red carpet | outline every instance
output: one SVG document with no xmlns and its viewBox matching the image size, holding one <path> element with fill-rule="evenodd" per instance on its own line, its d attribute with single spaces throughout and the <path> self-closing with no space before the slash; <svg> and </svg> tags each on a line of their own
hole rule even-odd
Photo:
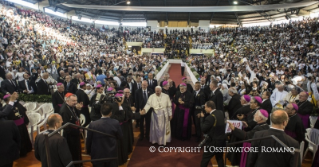
<svg viewBox="0 0 319 167">
<path fill-rule="evenodd" d="M 179 64 L 171 64 L 171 66 L 168 73 L 169 73 L 170 77 L 170 79 L 171 79 L 175 82 L 176 88 L 182 81 L 183 76 L 181 74 L 181 65 Z M 185 73 L 184 71 L 184 75 L 185 77 Z"/>
<path fill-rule="evenodd" d="M 157 167 L 183 167 L 196 166 L 196 167 L 200 166 L 200 162 L 202 157 L 202 153 L 199 153 L 197 149 L 192 152 L 188 151 L 189 152 L 180 152 L 172 150 L 172 152 L 166 152 L 171 147 L 181 147 L 187 149 L 184 147 L 197 147 L 197 144 L 194 137 L 189 141 L 181 141 L 173 138 L 171 143 L 167 143 L 165 153 L 163 147 L 160 147 L 160 151 L 164 151 L 162 153 L 158 151 L 159 147 L 157 144 L 153 145 L 148 141 L 145 139 L 142 141 L 137 142 L 136 146 L 130 161 L 128 165 L 130 167 L 153 166 Z M 150 150 L 151 145 L 152 146 L 156 147 L 156 151 L 152 153 Z"/>
</svg>

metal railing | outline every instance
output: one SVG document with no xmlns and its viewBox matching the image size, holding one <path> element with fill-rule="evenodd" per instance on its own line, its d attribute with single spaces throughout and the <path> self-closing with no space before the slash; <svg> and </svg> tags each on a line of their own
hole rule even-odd
<svg viewBox="0 0 319 167">
<path fill-rule="evenodd" d="M 49 134 L 46 133 L 44 134 L 45 138 L 45 149 L 47 157 L 47 165 L 48 167 L 52 167 L 51 162 L 50 152 L 49 145 L 49 138 L 63 129 L 70 126 L 80 128 L 78 129 L 82 129 L 90 131 L 101 134 L 106 136 L 111 137 L 116 139 L 116 137 L 112 135 L 108 134 L 95 130 L 83 127 L 71 123 L 67 123 L 65 124 L 53 132 Z M 118 158 L 117 156 L 115 157 L 107 158 L 88 160 L 71 161 L 67 166 L 68 167 L 69 167 L 74 164 L 79 164 L 85 162 L 97 162 L 113 160 L 117 160 Z M 116 145 L 116 153 L 117 151 L 117 143 Z M 117 153 L 115 154 L 117 155 Z"/>
<path fill-rule="evenodd" d="M 289 147 L 285 144 L 279 139 L 275 136 L 274 135 L 270 135 L 270 136 L 258 138 L 245 140 L 237 142 L 228 143 L 227 142 L 226 147 L 233 145 L 239 144 L 247 142 L 257 141 L 258 140 L 273 139 L 283 147 L 285 147 L 290 150 L 291 147 Z M 299 167 L 300 151 L 299 149 L 294 149 L 294 151 L 290 152 L 294 157 L 294 167 Z M 226 152 L 225 157 L 225 164 L 226 166 L 226 162 L 227 156 L 226 157 L 227 152 Z M 227 149 L 225 150 L 227 151 Z"/>
</svg>

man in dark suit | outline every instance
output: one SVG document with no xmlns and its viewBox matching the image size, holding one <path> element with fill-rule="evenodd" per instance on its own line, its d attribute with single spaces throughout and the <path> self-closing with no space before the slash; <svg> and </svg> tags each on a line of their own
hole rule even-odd
<svg viewBox="0 0 319 167">
<path fill-rule="evenodd" d="M 225 147 L 226 145 L 225 124 L 223 111 L 219 110 L 216 109 L 215 104 L 213 101 L 207 101 L 205 105 L 205 111 L 207 115 L 204 119 L 204 113 L 201 113 L 201 129 L 203 133 L 208 135 L 209 137 L 208 143 L 206 143 L 207 148 L 208 147 Z M 201 162 L 201 167 L 207 167 L 208 164 L 213 156 L 216 156 L 216 160 L 218 165 L 218 167 L 224 167 L 223 156 L 223 152 L 212 152 L 208 150 L 204 152 Z"/>
<path fill-rule="evenodd" d="M 203 90 L 203 91 L 205 95 L 205 101 L 207 101 L 209 96 L 210 90 L 209 86 L 207 85 L 206 84 L 206 78 L 204 77 L 202 77 L 200 81 L 200 89 Z"/>
<path fill-rule="evenodd" d="M 5 67 L 4 69 L 5 65 L 4 67 L 5 64 L 3 60 L 0 60 L 0 77 L 3 79 L 5 79 L 5 73 L 6 75 L 5 71 Z"/>
<path fill-rule="evenodd" d="M 75 78 L 70 81 L 76 85 L 77 88 L 80 83 L 80 80 L 79 79 L 81 75 L 80 73 L 76 73 Z"/>
<path fill-rule="evenodd" d="M 66 93 L 70 93 L 75 94 L 77 90 L 77 86 L 73 83 L 71 81 L 71 76 L 69 75 L 65 77 L 65 84 L 64 82 L 65 91 Z"/>
<path fill-rule="evenodd" d="M 246 167 L 266 167 L 270 166 L 275 167 L 294 166 L 294 157 L 289 151 L 283 152 L 279 152 L 275 153 L 273 150 L 272 152 L 262 151 L 262 148 L 275 148 L 285 150 L 278 142 L 273 139 L 266 139 L 264 140 L 256 140 L 251 143 L 251 148 L 258 148 L 258 152 L 249 152 L 247 160 Z M 269 130 L 260 131 L 255 133 L 253 139 L 260 138 L 272 135 L 276 136 L 277 138 L 290 148 L 293 147 L 299 150 L 299 143 L 284 132 L 285 127 L 288 123 L 288 117 L 287 113 L 283 110 L 275 110 L 271 116 L 271 120 L 272 124 Z M 300 163 L 297 165 L 300 166 Z"/>
<path fill-rule="evenodd" d="M 208 99 L 214 102 L 216 106 L 216 109 L 219 110 L 224 111 L 223 104 L 223 96 L 218 87 L 218 82 L 217 80 L 213 80 L 210 84 L 210 95 Z"/>
<path fill-rule="evenodd" d="M 49 146 L 51 161 L 50 160 L 51 166 L 58 167 L 63 167 L 68 165 L 72 160 L 72 156 L 69 149 L 66 139 L 63 137 L 58 133 L 55 134 L 49 138 Z M 45 142 L 45 138 L 44 134 L 48 134 L 54 132 L 56 128 L 57 129 L 61 127 L 62 123 L 62 118 L 59 114 L 55 113 L 55 114 L 50 115 L 47 121 L 48 126 L 49 126 L 48 130 L 36 136 L 35 142 L 34 145 L 34 153 L 36 158 L 40 161 L 41 161 L 42 167 L 47 167 L 48 165 L 46 151 Z"/>
<path fill-rule="evenodd" d="M 132 97 L 135 97 L 135 93 L 137 89 L 137 85 L 135 81 L 134 83 L 134 79 L 133 81 L 132 76 L 128 76 L 127 78 L 127 82 L 131 93 Z"/>
<path fill-rule="evenodd" d="M 266 110 L 266 112 L 267 110 L 269 117 L 272 110 L 272 105 L 270 99 L 269 99 L 271 95 L 269 91 L 266 91 L 262 93 L 262 96 L 263 102 L 260 107 L 260 108 Z M 268 118 L 267 123 L 270 124 L 270 118 Z"/>
<path fill-rule="evenodd" d="M 232 87 L 228 89 L 228 92 L 231 97 L 232 97 L 227 106 L 225 106 L 225 110 L 227 110 L 229 115 L 229 118 L 232 118 L 236 110 L 237 110 L 242 106 L 240 100 L 241 96 L 237 94 L 239 93 L 237 92 L 236 88 Z"/>
<path fill-rule="evenodd" d="M 91 159 L 97 159 L 106 158 L 117 157 L 117 140 L 118 140 L 122 141 L 123 137 L 122 131 L 118 120 L 110 118 L 112 114 L 112 105 L 107 103 L 106 103 L 102 105 L 101 110 L 102 118 L 98 120 L 94 121 L 90 123 L 89 128 L 95 130 L 114 136 L 115 138 L 107 136 L 97 133 L 89 131 L 88 130 L 86 144 L 87 153 L 91 155 Z M 102 162 L 92 162 L 93 166 L 94 167 L 115 167 L 119 166 L 117 160 L 110 160 L 112 161 Z"/>
<path fill-rule="evenodd" d="M 148 81 L 147 79 L 148 83 L 148 88 L 150 88 L 154 91 L 155 91 L 155 87 L 159 85 L 156 84 L 158 84 L 156 79 L 153 79 L 153 75 L 154 74 L 150 73 L 148 75 Z"/>
<path fill-rule="evenodd" d="M 144 80 L 142 83 L 142 88 L 137 90 L 135 94 L 135 103 L 137 111 L 139 111 L 144 108 L 145 104 L 147 103 L 148 97 L 154 93 L 152 89 L 150 88 L 148 88 L 148 82 Z M 144 140 L 144 134 L 146 138 L 149 139 L 150 125 L 151 117 L 151 113 L 153 112 L 149 112 L 145 115 L 141 116 L 140 123 L 140 135 L 139 140 Z M 144 129 L 144 119 L 145 121 L 146 131 L 145 133 Z"/>
<path fill-rule="evenodd" d="M 195 85 L 195 89 L 193 94 L 194 98 L 194 105 L 193 105 L 191 110 L 194 124 L 195 126 L 195 130 L 196 134 L 195 134 L 197 138 L 197 142 L 200 142 L 201 136 L 202 136 L 200 124 L 200 114 L 203 110 L 202 106 L 206 105 L 205 104 L 205 97 L 204 90 L 201 90 L 200 87 L 200 82 L 196 82 Z"/>
<path fill-rule="evenodd" d="M 6 75 L 6 79 L 5 80 L 1 82 L 1 90 L 3 94 L 12 94 L 14 92 L 18 92 L 18 87 L 16 82 L 13 78 L 12 80 L 12 75 L 11 73 L 7 73 Z"/>
<path fill-rule="evenodd" d="M 16 125 L 13 120 L 8 120 L 0 119 L 0 134 L 2 134 L 2 135 L 0 139 L 0 166 L 3 167 L 12 167 L 13 165 L 13 161 L 19 158 L 19 153 L 20 149 L 21 141 L 20 133 L 17 126 Z"/>
<path fill-rule="evenodd" d="M 25 73 L 23 75 L 24 80 L 22 81 L 17 82 L 19 83 L 19 91 L 24 93 L 27 94 L 32 94 L 34 93 L 34 89 L 30 82 L 29 78 L 30 78 L 29 74 Z"/>
<path fill-rule="evenodd" d="M 188 83 L 188 81 L 186 77 L 183 77 L 182 80 L 182 82 L 186 84 L 187 86 L 187 91 L 191 93 L 193 93 L 193 91 L 194 91 L 192 86 Z M 180 85 L 178 85 L 177 90 L 178 91 L 180 91 Z"/>
<path fill-rule="evenodd" d="M 36 83 L 37 85 L 37 94 L 42 95 L 50 95 L 50 92 L 49 85 L 46 81 L 46 79 L 47 79 L 49 75 L 48 73 L 44 73 L 41 79 Z"/>
</svg>

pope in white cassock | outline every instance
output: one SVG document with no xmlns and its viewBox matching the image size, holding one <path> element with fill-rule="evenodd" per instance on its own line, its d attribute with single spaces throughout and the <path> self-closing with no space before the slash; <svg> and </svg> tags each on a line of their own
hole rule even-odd
<svg viewBox="0 0 319 167">
<path fill-rule="evenodd" d="M 142 115 L 146 114 L 149 110 L 151 108 L 155 109 L 154 110 L 151 115 L 150 139 L 150 142 L 153 144 L 157 143 L 160 145 L 166 145 L 166 143 L 171 141 L 171 134 L 170 121 L 172 118 L 172 110 L 171 106 L 172 104 L 170 100 L 169 96 L 164 93 L 162 93 L 162 89 L 160 86 L 156 86 L 155 90 L 155 94 L 152 94 L 149 98 L 144 108 L 141 112 Z"/>
</svg>

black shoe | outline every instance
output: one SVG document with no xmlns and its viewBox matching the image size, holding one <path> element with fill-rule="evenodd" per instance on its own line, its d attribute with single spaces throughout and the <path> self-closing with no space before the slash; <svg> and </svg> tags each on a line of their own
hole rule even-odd
<svg viewBox="0 0 319 167">
<path fill-rule="evenodd" d="M 141 137 L 137 140 L 141 141 L 145 138 Z"/>
</svg>

